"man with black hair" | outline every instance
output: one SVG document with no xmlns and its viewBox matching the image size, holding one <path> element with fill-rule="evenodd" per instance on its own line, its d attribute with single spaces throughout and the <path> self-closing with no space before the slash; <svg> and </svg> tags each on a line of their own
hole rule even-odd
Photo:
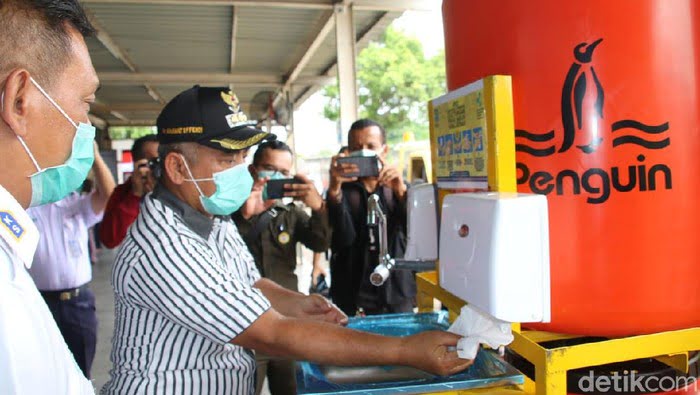
<svg viewBox="0 0 700 395">
<path fill-rule="evenodd" d="M 139 207 L 142 197 L 153 190 L 155 182 L 148 164 L 152 160 L 158 158 L 158 141 L 156 135 L 146 135 L 134 141 L 131 151 L 133 163 L 133 174 L 122 184 L 118 185 L 112 194 L 105 210 L 104 217 L 99 228 L 100 241 L 108 248 L 114 248 L 120 244 L 125 237 L 127 229 L 135 220 L 139 212 Z"/>
<path fill-rule="evenodd" d="M 49 310 L 28 273 L 39 239 L 39 233 L 24 209 L 58 201 L 81 186 L 94 161 L 94 128 L 89 124 L 88 111 L 99 83 L 83 37 L 95 33 L 77 0 L 2 0 L 0 4 L 0 139 L 0 394 L 92 394 L 94 390 L 75 362 Z"/>
<path fill-rule="evenodd" d="M 250 250 L 261 275 L 293 291 L 298 290 L 298 279 L 294 272 L 297 263 L 296 244 L 299 242 L 315 252 L 322 252 L 328 249 L 331 235 L 324 201 L 311 180 L 298 172 L 294 177 L 302 183 L 285 185 L 285 196 L 299 201 L 311 209 L 311 216 L 294 203 L 285 204 L 282 199 L 267 199 L 265 190 L 263 191 L 264 211 L 247 213 L 242 209 L 232 215 L 240 233 Z M 293 154 L 289 146 L 281 141 L 274 140 L 261 143 L 254 155 L 250 170 L 254 179 L 264 182 L 277 179 L 287 179 L 292 177 Z M 261 393 L 263 381 L 267 376 L 271 395 L 296 394 L 295 368 L 295 361 L 281 358 L 274 358 L 262 353 L 256 353 L 257 394 Z"/>
<path fill-rule="evenodd" d="M 405 251 L 407 214 L 406 199 L 407 186 L 398 170 L 385 161 L 388 150 L 385 131 L 381 125 L 369 119 L 361 119 L 352 124 L 348 134 L 349 155 L 376 155 L 383 166 L 377 177 L 349 177 L 345 175 L 357 172 L 356 166 L 338 162 L 338 158 L 348 156 L 342 153 L 332 158 L 329 188 L 327 195 L 330 222 L 333 230 L 331 249 L 332 253 L 330 265 L 332 282 L 330 292 L 332 300 L 349 316 L 357 313 L 372 314 L 411 312 L 415 304 L 416 287 L 414 273 L 410 271 L 394 270 L 384 285 L 377 287 L 370 283 L 369 277 L 377 263 L 370 259 L 367 219 L 367 199 L 372 194 L 378 195 L 383 210 L 387 218 L 387 228 L 388 252 L 392 257 L 401 258 Z"/>
</svg>

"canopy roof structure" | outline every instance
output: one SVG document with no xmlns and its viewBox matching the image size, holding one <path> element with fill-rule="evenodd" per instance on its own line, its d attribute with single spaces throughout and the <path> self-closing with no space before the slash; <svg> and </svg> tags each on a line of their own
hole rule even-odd
<svg viewBox="0 0 700 395">
<path fill-rule="evenodd" d="M 102 86 L 97 95 L 97 101 L 91 111 L 91 120 L 100 128 L 124 125 L 153 125 L 164 104 L 181 91 L 195 84 L 206 86 L 231 86 L 245 109 L 249 112 L 251 100 L 261 92 L 273 107 L 296 108 L 321 87 L 335 80 L 339 67 L 347 82 L 345 86 L 355 86 L 354 59 L 356 53 L 383 32 L 392 21 L 407 10 L 427 10 L 439 6 L 439 0 L 301 0 L 267 1 L 205 0 L 82 0 L 98 33 L 96 37 L 88 39 L 88 46 Z M 341 100 L 356 101 L 356 92 L 348 96 L 341 79 Z"/>
</svg>

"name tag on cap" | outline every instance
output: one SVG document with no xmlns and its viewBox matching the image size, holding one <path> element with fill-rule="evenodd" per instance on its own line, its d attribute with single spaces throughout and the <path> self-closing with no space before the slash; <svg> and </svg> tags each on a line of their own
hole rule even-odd
<svg viewBox="0 0 700 395">
<path fill-rule="evenodd" d="M 14 217 L 10 212 L 6 211 L 0 211 L 0 222 L 4 228 L 8 230 L 16 239 L 20 239 L 23 235 L 25 231 L 23 227 L 16 221 Z"/>
</svg>

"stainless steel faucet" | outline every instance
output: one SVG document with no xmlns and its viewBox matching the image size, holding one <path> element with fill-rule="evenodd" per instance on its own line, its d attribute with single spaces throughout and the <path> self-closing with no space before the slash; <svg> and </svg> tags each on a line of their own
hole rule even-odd
<svg viewBox="0 0 700 395">
<path fill-rule="evenodd" d="M 387 228 L 386 216 L 382 210 L 378 194 L 371 194 L 368 199 L 367 223 L 370 228 L 370 244 L 378 247 L 378 253 L 379 263 L 370 276 L 370 281 L 373 285 L 378 286 L 382 285 L 388 277 L 390 271 L 394 265 L 394 261 L 388 253 Z M 378 235 L 371 231 L 372 228 L 376 228 Z M 373 240 L 374 237 L 378 237 L 377 241 Z"/>
<path fill-rule="evenodd" d="M 386 216 L 382 210 L 378 194 L 371 194 L 368 199 L 367 223 L 370 228 L 370 247 L 375 246 L 378 250 L 378 264 L 370 275 L 370 282 L 376 286 L 381 286 L 389 277 L 391 270 L 399 269 L 397 270 L 429 271 L 435 269 L 435 261 L 416 261 L 398 260 L 391 257 L 388 252 L 387 220 Z M 376 234 L 371 230 L 376 228 Z M 377 240 L 373 240 L 376 236 Z"/>
</svg>

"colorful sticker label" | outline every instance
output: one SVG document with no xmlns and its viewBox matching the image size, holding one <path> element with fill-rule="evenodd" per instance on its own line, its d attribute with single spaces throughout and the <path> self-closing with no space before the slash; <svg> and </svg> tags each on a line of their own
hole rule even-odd
<svg viewBox="0 0 700 395">
<path fill-rule="evenodd" d="M 437 151 L 435 162 L 438 187 L 448 187 L 483 188 L 487 187 L 487 165 L 488 161 L 486 112 L 484 107 L 483 92 L 483 81 L 476 84 L 471 84 L 464 89 L 460 89 L 432 101 L 431 125 L 433 129 L 431 134 L 432 142 Z"/>
</svg>

